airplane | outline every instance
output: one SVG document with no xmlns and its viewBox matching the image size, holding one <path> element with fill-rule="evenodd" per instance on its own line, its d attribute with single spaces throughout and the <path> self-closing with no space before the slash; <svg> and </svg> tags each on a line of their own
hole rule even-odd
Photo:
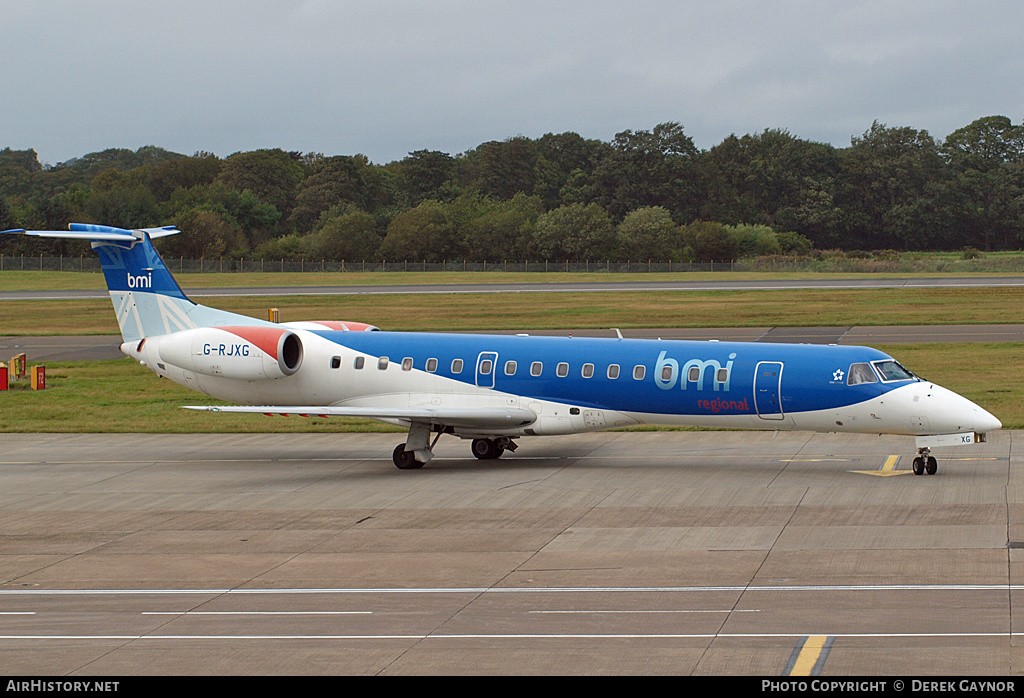
<svg viewBox="0 0 1024 698">
<path fill-rule="evenodd" d="M 932 447 L 975 444 L 1002 426 L 996 417 L 964 397 L 919 377 L 881 350 L 855 346 L 643 339 L 599 338 L 382 331 L 370 324 L 345 321 L 269 322 L 197 304 L 187 298 L 152 244 L 154 239 L 181 232 L 174 226 L 132 230 L 102 225 L 71 223 L 68 231 L 10 230 L 2 233 L 87 240 L 98 254 L 123 338 L 120 351 L 160 376 L 233 405 L 188 405 L 193 410 L 283 415 L 364 417 L 404 426 L 409 434 L 393 451 L 393 463 L 402 470 L 420 469 L 433 458 L 433 447 L 444 433 L 471 441 L 471 454 L 484 461 L 515 450 L 520 437 L 577 433 L 650 424 L 739 429 L 759 429 L 906 435 L 915 437 L 914 474 L 933 474 L 938 470 Z"/>
</svg>

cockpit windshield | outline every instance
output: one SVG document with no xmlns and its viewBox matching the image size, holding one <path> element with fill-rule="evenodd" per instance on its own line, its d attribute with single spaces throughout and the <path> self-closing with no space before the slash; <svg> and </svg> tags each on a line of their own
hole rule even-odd
<svg viewBox="0 0 1024 698">
<path fill-rule="evenodd" d="M 851 365 L 849 369 L 847 382 L 850 386 L 868 383 L 878 383 L 878 378 L 869 363 L 856 363 Z"/>
<path fill-rule="evenodd" d="M 874 366 L 885 382 L 916 379 L 915 375 L 894 360 L 873 361 Z"/>
</svg>

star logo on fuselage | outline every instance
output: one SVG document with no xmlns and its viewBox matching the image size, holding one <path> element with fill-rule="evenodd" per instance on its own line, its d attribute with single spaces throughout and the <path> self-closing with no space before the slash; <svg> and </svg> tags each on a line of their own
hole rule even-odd
<svg viewBox="0 0 1024 698">
<path fill-rule="evenodd" d="M 837 369 L 833 374 L 833 380 L 838 382 L 842 381 L 844 377 L 844 373 L 842 369 Z"/>
</svg>

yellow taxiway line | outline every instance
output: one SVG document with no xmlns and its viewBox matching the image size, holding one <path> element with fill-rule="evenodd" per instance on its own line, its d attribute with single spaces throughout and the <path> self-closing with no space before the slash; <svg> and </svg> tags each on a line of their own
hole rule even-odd
<svg viewBox="0 0 1024 698">
<path fill-rule="evenodd" d="M 882 477 L 887 477 L 899 475 L 905 475 L 913 472 L 909 470 L 896 471 L 895 468 L 900 458 L 898 455 L 889 455 L 881 468 L 877 470 L 859 470 L 851 472 Z"/>
<path fill-rule="evenodd" d="M 790 670 L 787 675 L 792 676 L 810 676 L 821 658 L 827 642 L 828 637 L 824 635 L 813 635 L 806 638 Z"/>
</svg>

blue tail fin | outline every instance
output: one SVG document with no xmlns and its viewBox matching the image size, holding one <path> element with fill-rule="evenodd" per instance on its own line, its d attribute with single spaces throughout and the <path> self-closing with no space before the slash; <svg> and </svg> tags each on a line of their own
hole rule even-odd
<svg viewBox="0 0 1024 698">
<path fill-rule="evenodd" d="M 69 231 L 95 235 L 99 233 L 118 234 L 118 239 L 100 240 L 91 237 L 93 247 L 99 256 L 109 291 L 125 293 L 137 290 L 188 301 L 186 296 L 167 268 L 151 241 L 151 235 L 146 231 L 140 231 L 143 235 L 137 236 L 131 231 L 103 226 L 72 223 Z M 173 228 L 158 229 L 166 235 L 180 232 Z M 132 236 L 126 240 L 122 237 Z"/>
<path fill-rule="evenodd" d="M 100 258 L 102 268 L 124 341 L 129 342 L 197 327 L 231 324 L 238 325 L 267 324 L 261 321 L 196 304 L 188 299 L 166 266 L 152 243 L 152 238 L 179 233 L 174 226 L 133 230 L 98 225 L 71 223 L 68 231 L 44 231 L 10 230 L 3 233 L 21 233 L 32 236 L 89 240 Z"/>
</svg>

